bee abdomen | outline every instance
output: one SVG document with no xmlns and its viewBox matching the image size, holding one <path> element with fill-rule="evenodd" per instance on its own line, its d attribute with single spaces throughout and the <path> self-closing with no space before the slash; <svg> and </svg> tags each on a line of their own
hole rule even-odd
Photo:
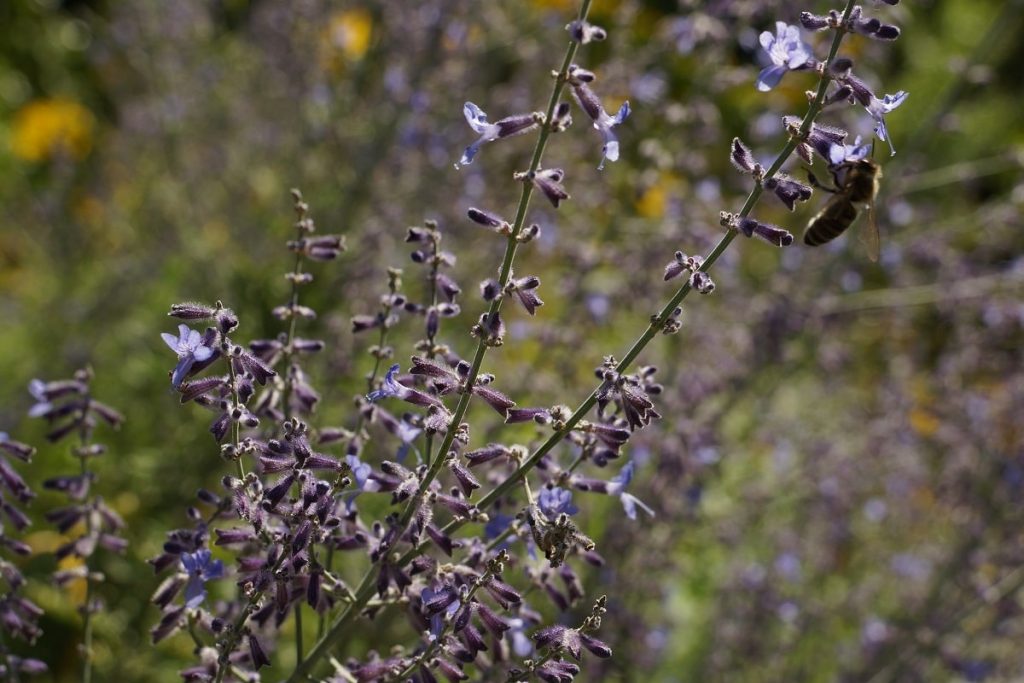
<svg viewBox="0 0 1024 683">
<path fill-rule="evenodd" d="M 844 232 L 853 222 L 856 218 L 858 213 L 856 208 L 850 201 L 834 201 L 826 206 L 821 213 L 811 220 L 804 235 L 804 243 L 810 246 L 819 246 L 832 240 Z"/>
</svg>

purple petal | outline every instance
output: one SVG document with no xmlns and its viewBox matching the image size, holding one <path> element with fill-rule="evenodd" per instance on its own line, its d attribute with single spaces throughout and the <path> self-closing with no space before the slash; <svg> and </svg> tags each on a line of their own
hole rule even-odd
<svg viewBox="0 0 1024 683">
<path fill-rule="evenodd" d="M 161 337 L 171 350 L 177 353 L 178 349 L 178 338 L 171 334 L 167 333 L 161 333 Z"/>
</svg>

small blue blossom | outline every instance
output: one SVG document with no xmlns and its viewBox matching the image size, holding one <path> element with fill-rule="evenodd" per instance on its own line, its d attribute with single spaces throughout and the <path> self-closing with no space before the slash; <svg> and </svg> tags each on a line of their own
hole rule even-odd
<svg viewBox="0 0 1024 683">
<path fill-rule="evenodd" d="M 392 397 L 403 398 L 408 395 L 409 389 L 397 381 L 395 376 L 400 370 L 399 364 L 394 364 L 389 369 L 386 374 L 382 387 L 380 389 L 370 392 L 366 397 L 371 403 L 387 397 Z"/>
<path fill-rule="evenodd" d="M 489 123 L 487 114 L 472 102 L 465 102 L 463 110 L 464 115 L 470 127 L 481 136 L 473 143 L 466 148 L 456 167 L 470 164 L 482 145 L 495 140 L 528 132 L 537 126 L 540 121 L 532 114 L 525 114 L 510 116 L 493 123 Z"/>
<path fill-rule="evenodd" d="M 901 105 L 908 98 L 908 93 L 904 91 L 900 91 L 892 95 L 886 94 L 882 99 L 872 96 L 870 104 L 866 108 L 869 113 L 876 123 L 874 130 L 875 134 L 883 141 L 888 143 L 891 151 L 891 155 L 895 155 L 895 150 L 889 137 L 886 126 L 884 116 L 889 113 Z"/>
<path fill-rule="evenodd" d="M 364 463 L 355 455 L 346 455 L 345 459 L 350 469 L 357 488 L 361 491 L 374 492 L 379 490 L 379 484 L 371 479 L 372 469 L 368 464 Z"/>
<path fill-rule="evenodd" d="M 178 338 L 168 333 L 162 333 L 161 337 L 170 348 L 178 355 L 179 361 L 172 374 L 172 386 L 177 389 L 195 362 L 202 362 L 208 360 L 213 355 L 213 350 L 203 344 L 202 336 L 198 331 L 190 329 L 187 325 L 182 324 L 178 326 L 179 332 Z"/>
<path fill-rule="evenodd" d="M 757 77 L 756 84 L 757 89 L 764 92 L 769 91 L 778 84 L 787 71 L 807 68 L 809 64 L 813 63 L 813 56 L 809 46 L 801 40 L 799 27 L 776 21 L 776 31 L 774 35 L 769 31 L 765 31 L 760 34 L 760 44 L 767 54 L 772 64 L 761 71 Z"/>
<path fill-rule="evenodd" d="M 572 502 L 572 495 L 571 491 L 557 487 L 543 489 L 539 494 L 537 501 L 539 509 L 552 521 L 556 519 L 560 514 L 564 513 L 570 516 L 576 514 L 579 510 Z"/>
<path fill-rule="evenodd" d="M 852 145 L 846 145 L 842 143 L 833 143 L 829 148 L 829 161 L 831 165 L 837 165 L 846 162 L 853 162 L 865 159 L 871 153 L 872 144 L 861 144 L 861 136 L 857 136 Z"/>
<path fill-rule="evenodd" d="M 527 623 L 523 618 L 507 618 L 506 621 L 510 627 L 507 634 L 512 642 L 512 650 L 519 658 L 524 658 L 530 655 L 533 651 L 533 643 L 525 633 L 527 627 Z"/>
<path fill-rule="evenodd" d="M 617 137 L 612 129 L 624 122 L 631 112 L 629 102 L 625 101 L 621 106 L 616 115 L 610 116 L 602 109 L 600 117 L 594 121 L 594 127 L 601 132 L 604 139 L 603 155 L 597 170 L 603 170 L 605 160 L 616 162 L 619 157 L 619 143 Z"/>
<path fill-rule="evenodd" d="M 628 518 L 635 521 L 637 515 L 636 511 L 637 505 L 652 517 L 656 516 L 654 511 L 648 506 L 631 494 L 625 492 L 626 488 L 632 479 L 634 474 L 635 467 L 633 461 L 629 461 L 609 483 L 608 490 L 609 495 L 613 495 L 619 497 Z"/>
<path fill-rule="evenodd" d="M 185 553 L 181 555 L 181 563 L 184 569 L 190 575 L 185 590 L 185 607 L 189 609 L 195 609 L 202 603 L 206 596 L 205 585 L 207 581 L 222 578 L 224 574 L 224 567 L 221 560 L 212 560 L 211 552 L 207 548 L 202 548 L 193 553 Z"/>
<path fill-rule="evenodd" d="M 430 633 L 436 638 L 440 636 L 444 627 L 444 615 L 440 612 L 430 617 Z M 421 600 L 425 604 L 437 597 L 441 596 L 447 592 L 443 590 L 436 591 L 428 586 L 421 590 Z M 461 603 L 458 599 L 454 599 L 443 611 L 446 615 L 452 616 L 460 608 Z"/>
</svg>

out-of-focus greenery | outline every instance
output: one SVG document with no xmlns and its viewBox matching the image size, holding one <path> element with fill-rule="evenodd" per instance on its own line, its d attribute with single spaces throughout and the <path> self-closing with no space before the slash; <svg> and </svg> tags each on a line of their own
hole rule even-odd
<svg viewBox="0 0 1024 683">
<path fill-rule="evenodd" d="M 610 562 L 586 575 L 588 592 L 611 597 L 602 637 L 616 650 L 609 663 L 583 665 L 590 680 L 1010 680 L 1021 671 L 1021 616 L 1024 368 L 1022 120 L 1020 116 L 1023 4 L 1014 0 L 908 0 L 887 13 L 905 34 L 891 46 L 853 36 L 844 51 L 878 93 L 908 90 L 911 98 L 888 118 L 897 156 L 876 149 L 885 174 L 877 211 L 884 239 L 881 263 L 869 263 L 855 233 L 818 250 L 738 242 L 715 269 L 716 293 L 687 302 L 682 333 L 656 341 L 641 360 L 661 368 L 663 420 L 630 447 L 640 472 L 631 491 L 659 511 L 652 523 L 626 521 L 614 501 L 579 495 L 585 526 Z M 96 371 L 95 394 L 126 413 L 122 431 L 98 435 L 111 449 L 98 463 L 98 489 L 126 519 L 131 547 L 124 557 L 102 556 L 106 610 L 95 625 L 98 681 L 173 681 L 192 655 L 185 636 L 151 647 L 146 634 L 158 611 L 146 602 L 157 582 L 144 560 L 158 553 L 165 531 L 180 525 L 198 487 L 214 488 L 225 470 L 199 410 L 179 406 L 167 383 L 174 360 L 159 338 L 172 302 L 221 299 L 239 313 L 246 337 L 274 336 L 281 328 L 268 312 L 285 298 L 291 224 L 289 187 L 301 187 L 322 231 L 347 233 L 351 249 L 339 263 L 318 268 L 307 302 L 322 314 L 312 327 L 330 346 L 316 362 L 324 425 L 353 423 L 352 397 L 363 390 L 370 341 L 350 334 L 351 315 L 374 312 L 390 265 L 406 267 L 405 226 L 437 218 L 454 253 L 468 313 L 443 329 L 447 342 L 467 354 L 471 321 L 481 312 L 475 283 L 493 275 L 502 245 L 463 217 L 471 204 L 509 215 L 517 192 L 510 173 L 525 164 L 532 145 L 523 138 L 486 145 L 474 165 L 455 171 L 452 163 L 474 137 L 461 117 L 462 102 L 473 100 L 495 117 L 541 108 L 575 8 L 570 1 L 275 2 L 251 0 L 6 0 L 0 11 L 0 428 L 42 448 L 25 475 L 34 484 L 73 465 L 64 451 L 43 446 L 44 426 L 24 419 L 30 378 L 62 378 L 87 363 Z M 539 274 L 546 304 L 533 319 L 511 311 L 509 340 L 484 367 L 522 405 L 576 404 L 587 395 L 603 354 L 621 354 L 672 291 L 660 278 L 674 251 L 703 253 L 719 238 L 718 211 L 738 209 L 749 185 L 728 165 L 728 142 L 738 134 L 765 160 L 782 147 L 781 115 L 802 113 L 812 76 L 792 73 L 769 95 L 755 91 L 758 32 L 806 7 L 767 0 L 596 1 L 592 16 L 611 36 L 581 53 L 609 110 L 628 97 L 634 114 L 621 129 L 622 159 L 597 173 L 601 142 L 580 111 L 571 130 L 552 139 L 547 161 L 565 168 L 572 199 L 557 214 L 538 200 L 530 210 L 545 236 L 521 254 L 520 274 Z M 38 582 L 30 594 L 46 610 L 40 646 L 58 681 L 76 679 L 80 595 Z M 44 492 L 34 503 L 27 574 L 44 576 L 59 538 L 40 517 L 59 500 Z M 384 614 L 350 651 L 414 636 L 402 620 Z M 754 214 L 799 233 L 822 197 L 793 215 L 767 197 Z M 825 118 L 870 136 L 870 122 L 860 109 L 830 111 Z M 420 331 L 408 326 L 394 344 L 403 361 Z"/>
</svg>

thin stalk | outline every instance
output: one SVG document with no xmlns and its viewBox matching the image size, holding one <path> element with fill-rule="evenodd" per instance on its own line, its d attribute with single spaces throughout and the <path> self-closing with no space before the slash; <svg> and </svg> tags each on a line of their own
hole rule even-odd
<svg viewBox="0 0 1024 683">
<path fill-rule="evenodd" d="M 467 412 L 473 388 L 488 347 L 487 338 L 481 335 L 458 403 L 449 426 L 434 458 L 416 493 L 407 505 L 398 523 L 399 533 L 395 534 L 396 540 L 402 537 L 430 485 L 440 472 L 453 441 L 458 427 Z M 329 631 L 320 640 L 305 659 L 299 662 L 288 681 L 293 683 L 305 677 L 319 660 L 323 658 L 332 647 L 346 638 L 350 626 L 365 606 L 375 588 L 376 562 L 366 573 L 357 590 L 355 601 L 348 606 Z M 540 130 L 527 174 L 537 173 L 552 129 L 552 119 L 567 78 L 567 74 L 579 44 L 571 40 L 568 46 L 548 103 L 545 120 Z M 533 190 L 532 182 L 524 182 L 511 232 L 507 238 L 505 252 L 499 274 L 500 290 L 506 286 L 511 276 L 513 262 L 519 244 L 518 237 L 523 227 Z M 499 313 L 503 297 L 498 296 L 491 303 L 486 314 L 491 321 Z M 585 21 L 589 11 L 591 0 L 583 0 L 578 18 Z M 388 552 L 382 552 L 380 558 L 387 558 Z"/>
<path fill-rule="evenodd" d="M 90 683 L 92 678 L 92 656 L 93 622 L 91 618 L 92 588 L 92 581 L 87 570 L 85 580 L 85 593 L 82 611 L 83 619 L 83 635 L 82 652 L 83 658 L 82 683 Z M 87 395 L 83 404 L 81 416 L 81 428 L 79 429 L 80 445 L 79 457 L 81 474 L 84 479 L 88 474 L 86 450 L 90 437 L 87 417 L 91 398 Z M 91 537 L 94 532 L 91 509 L 85 516 L 86 536 Z M 92 508 L 92 502 L 87 502 L 88 507 Z"/>
</svg>

